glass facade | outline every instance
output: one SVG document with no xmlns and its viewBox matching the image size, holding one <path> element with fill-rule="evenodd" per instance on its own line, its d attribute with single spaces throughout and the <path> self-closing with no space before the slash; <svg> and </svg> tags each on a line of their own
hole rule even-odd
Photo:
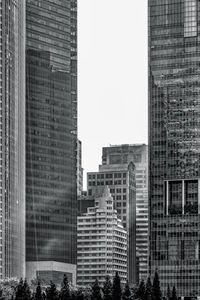
<svg viewBox="0 0 200 300">
<path fill-rule="evenodd" d="M 148 0 L 149 10 L 149 176 L 150 222 L 150 269 L 152 276 L 156 268 L 159 272 L 162 288 L 166 293 L 168 284 L 176 287 L 178 296 L 195 296 L 200 295 L 200 252 L 199 248 L 200 236 L 200 144 L 200 81 L 199 77 L 200 71 L 200 37 L 198 33 L 200 24 L 200 2 L 195 0 Z"/>
<path fill-rule="evenodd" d="M 77 5 L 76 0 L 56 0 L 52 1 L 40 0 L 27 0 L 26 15 L 26 26 L 27 30 L 26 43 L 26 159 L 26 206 L 27 210 L 26 221 L 26 261 L 53 261 L 76 264 L 76 241 L 77 209 L 77 153 L 76 149 L 77 145 Z"/>
<path fill-rule="evenodd" d="M 0 279 L 8 277 L 15 277 L 19 278 L 25 276 L 25 6 L 24 1 L 17 0 L 15 1 L 7 0 L 9 1 L 0 1 L 0 96 L 0 238 Z"/>
</svg>

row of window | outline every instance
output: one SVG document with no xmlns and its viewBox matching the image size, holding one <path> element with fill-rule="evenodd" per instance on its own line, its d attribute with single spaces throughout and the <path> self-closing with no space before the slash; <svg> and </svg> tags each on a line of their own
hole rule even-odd
<svg viewBox="0 0 200 300">
<path fill-rule="evenodd" d="M 126 178 L 127 174 L 128 173 L 102 173 L 98 174 L 88 174 L 88 179 L 102 179 L 107 178 L 105 179 L 118 178 Z"/>
<path fill-rule="evenodd" d="M 94 181 L 90 181 L 88 182 L 88 186 L 98 186 L 103 185 L 101 186 L 109 185 L 107 186 L 116 185 L 124 185 L 128 182 L 125 180 L 116 180 L 112 181 L 96 181 L 98 182 Z"/>
</svg>

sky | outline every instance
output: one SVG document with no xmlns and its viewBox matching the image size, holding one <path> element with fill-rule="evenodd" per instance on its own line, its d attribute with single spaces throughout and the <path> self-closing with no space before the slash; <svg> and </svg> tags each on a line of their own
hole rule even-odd
<svg viewBox="0 0 200 300">
<path fill-rule="evenodd" d="M 82 143 L 82 165 L 84 169 L 84 173 L 92 171 L 98 171 L 98 165 L 101 164 L 101 155 L 102 147 L 111 145 L 122 144 L 147 143 L 147 110 L 148 106 L 147 93 L 147 0 L 78 0 L 78 136 Z"/>
</svg>

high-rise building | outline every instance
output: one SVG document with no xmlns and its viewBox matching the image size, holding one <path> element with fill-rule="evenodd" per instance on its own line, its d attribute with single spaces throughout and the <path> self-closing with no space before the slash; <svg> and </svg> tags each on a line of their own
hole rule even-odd
<svg viewBox="0 0 200 300">
<path fill-rule="evenodd" d="M 87 192 L 82 192 L 82 195 L 77 197 L 79 198 L 76 200 L 78 201 L 77 206 L 78 204 L 78 215 L 80 215 L 87 212 L 87 208 L 92 207 L 94 207 L 95 203 L 95 197 L 93 196 L 89 196 L 88 197 Z"/>
<path fill-rule="evenodd" d="M 77 283 L 80 285 L 86 286 L 93 283 L 97 279 L 102 286 L 107 275 L 113 278 L 116 272 L 120 275 L 122 284 L 125 284 L 127 279 L 127 233 L 123 226 L 121 221 L 117 216 L 117 212 L 114 208 L 113 203 L 113 199 L 108 188 L 104 186 L 102 195 L 95 198 L 95 206 L 88 208 L 86 213 L 78 217 L 77 265 Z"/>
<path fill-rule="evenodd" d="M 193 296 L 200 295 L 200 173 L 200 124 L 199 120 L 200 110 L 200 58 L 199 54 L 200 46 L 199 28 L 200 24 L 200 2 L 196 0 L 162 0 L 148 0 L 149 16 L 149 178 L 150 220 L 150 269 L 152 276 L 156 268 L 159 272 L 162 289 L 166 293 L 168 284 L 176 287 L 178 296 Z"/>
<path fill-rule="evenodd" d="M 87 174 L 87 178 L 88 196 L 96 196 L 101 188 L 108 186 L 114 201 L 114 206 L 118 214 L 118 218 L 122 220 L 122 224 L 127 231 L 127 245 L 128 273 L 128 280 L 131 285 L 136 284 L 138 280 L 136 257 L 136 196 L 135 167 L 132 162 L 131 164 L 115 165 L 103 165 L 99 166 L 99 172 L 91 172 Z"/>
<path fill-rule="evenodd" d="M 17 1 L 0 1 L 0 22 L 1 26 L 0 35 L 0 127 L 0 238 L 0 280 L 9 277 L 16 277 L 20 278 L 25 276 L 25 1 L 15 0 Z"/>
<path fill-rule="evenodd" d="M 135 166 L 136 190 L 136 247 L 138 255 L 139 263 L 139 278 L 146 280 L 148 273 L 148 146 L 144 144 L 125 144 L 121 145 L 113 145 L 109 147 L 104 147 L 102 154 L 102 165 L 111 165 L 128 163 L 133 162 Z"/>
<path fill-rule="evenodd" d="M 77 143 L 77 195 L 80 196 L 81 196 L 83 189 L 83 176 L 82 159 L 82 143 L 78 138 Z"/>
<path fill-rule="evenodd" d="M 72 272 L 74 282 L 76 266 L 77 200 L 77 82 L 77 0 L 60 1 L 32 0 L 27 0 L 26 15 L 26 163 L 26 207 L 27 211 L 26 220 L 26 244 L 27 278 L 51 276 L 52 272 Z"/>
</svg>

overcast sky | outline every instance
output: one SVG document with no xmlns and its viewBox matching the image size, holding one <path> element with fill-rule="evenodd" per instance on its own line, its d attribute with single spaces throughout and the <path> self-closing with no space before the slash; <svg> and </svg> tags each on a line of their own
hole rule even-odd
<svg viewBox="0 0 200 300">
<path fill-rule="evenodd" d="M 101 148 L 110 144 L 135 143 L 147 143 L 147 30 L 147 0 L 78 0 L 78 113 L 78 134 L 79 138 L 82 142 L 82 151 L 83 167 L 85 172 L 98 170 L 98 165 L 101 164 Z"/>
</svg>

